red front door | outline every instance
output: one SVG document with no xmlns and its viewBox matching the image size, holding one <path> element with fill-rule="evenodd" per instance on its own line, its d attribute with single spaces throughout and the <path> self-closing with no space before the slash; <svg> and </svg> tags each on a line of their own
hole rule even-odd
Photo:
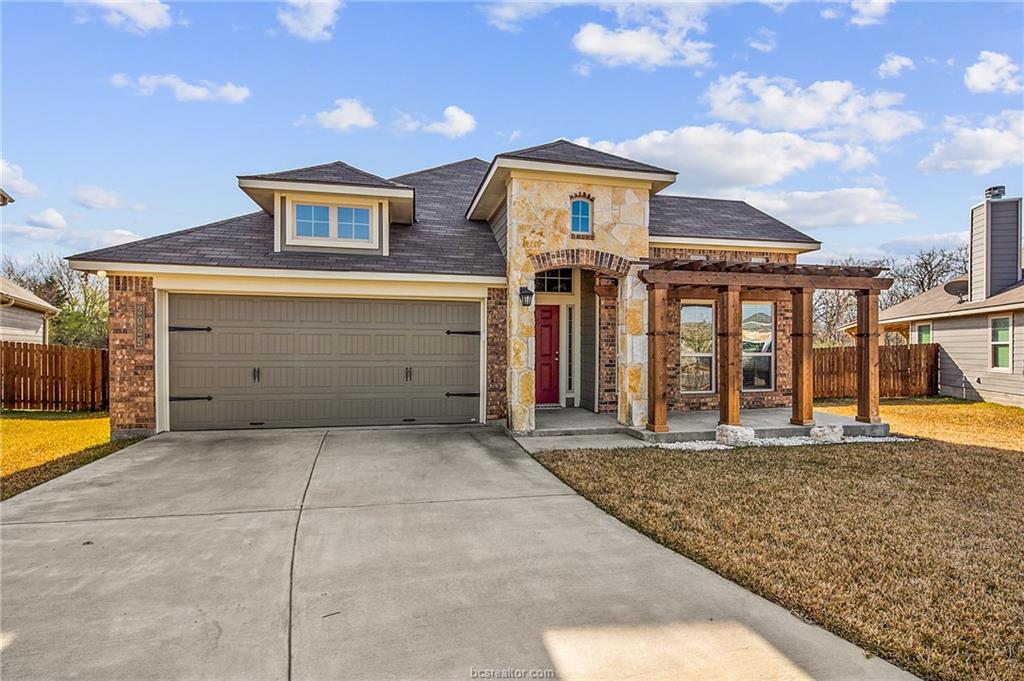
<svg viewBox="0 0 1024 681">
<path fill-rule="evenodd" d="M 535 371 L 536 404 L 559 404 L 559 305 L 537 305 L 535 313 L 535 346 L 536 350 Z"/>
</svg>

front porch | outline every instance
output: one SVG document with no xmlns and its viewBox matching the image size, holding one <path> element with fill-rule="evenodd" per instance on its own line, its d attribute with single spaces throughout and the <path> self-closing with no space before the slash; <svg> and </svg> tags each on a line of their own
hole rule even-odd
<svg viewBox="0 0 1024 681">
<path fill-rule="evenodd" d="M 622 433 L 647 442 L 678 442 L 716 439 L 716 428 L 719 424 L 719 411 L 670 412 L 668 416 L 666 432 L 658 432 L 619 424 L 614 414 L 593 412 L 579 408 L 557 409 L 541 409 L 536 412 L 536 428 L 529 436 L 536 437 L 587 436 Z M 789 408 L 740 409 L 740 424 L 754 429 L 756 438 L 808 436 L 813 425 L 793 425 Z M 819 411 L 814 411 L 813 415 L 814 425 L 841 425 L 845 436 L 885 436 L 890 432 L 886 423 L 864 423 L 853 418 Z"/>
</svg>

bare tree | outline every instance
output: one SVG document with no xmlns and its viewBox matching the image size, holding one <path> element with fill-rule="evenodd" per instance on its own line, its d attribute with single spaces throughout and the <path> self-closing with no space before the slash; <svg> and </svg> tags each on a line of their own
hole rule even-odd
<svg viewBox="0 0 1024 681">
<path fill-rule="evenodd" d="M 106 347 L 108 332 L 108 297 L 107 282 L 94 276 L 72 270 L 65 260 L 51 254 L 38 254 L 26 262 L 19 262 L 5 256 L 2 267 L 4 276 L 58 307 L 60 311 L 51 323 L 49 341 L 55 344 L 91 347 Z"/>
<path fill-rule="evenodd" d="M 966 273 L 967 269 L 967 249 L 965 245 L 957 249 L 947 249 L 934 248 L 920 251 L 895 265 L 888 275 L 895 280 L 886 297 L 887 306 L 909 299 Z"/>
<path fill-rule="evenodd" d="M 814 325 L 815 343 L 820 346 L 837 346 L 853 344 L 853 337 L 840 328 L 856 319 L 856 302 L 854 292 L 849 290 L 819 289 L 814 293 Z M 888 259 L 865 259 L 851 256 L 840 260 L 830 260 L 827 264 L 852 267 L 878 267 L 889 268 L 893 265 Z"/>
</svg>

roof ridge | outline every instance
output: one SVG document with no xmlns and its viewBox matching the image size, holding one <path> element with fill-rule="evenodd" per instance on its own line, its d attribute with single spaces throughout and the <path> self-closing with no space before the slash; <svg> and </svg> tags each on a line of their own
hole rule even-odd
<svg viewBox="0 0 1024 681">
<path fill-rule="evenodd" d="M 488 162 L 475 156 L 442 164 L 391 177 L 389 181 L 393 181 L 399 179 L 431 171 L 437 170 L 469 161 L 478 161 L 486 165 Z"/>
<path fill-rule="evenodd" d="M 534 151 L 552 146 L 559 143 L 568 143 L 573 144 L 567 138 L 558 138 L 554 140 L 546 143 L 525 148 L 508 151 L 497 154 L 499 156 L 507 154 L 517 154 L 532 151 Z"/>
<path fill-rule="evenodd" d="M 65 257 L 65 260 L 83 259 L 89 256 L 123 246 L 130 245 L 136 245 L 155 242 L 166 238 L 178 236 L 199 230 L 215 226 L 236 220 L 253 217 L 264 213 L 266 211 L 260 210 L 249 213 L 222 219 L 196 226 L 163 234 L 156 235 L 132 241 L 96 249 Z"/>
<path fill-rule="evenodd" d="M 397 184 L 391 180 L 362 169 L 340 160 L 335 160 L 329 162 L 265 173 L 238 175 L 237 178 L 242 179 L 249 179 L 266 178 L 304 171 L 319 169 L 335 166 L 339 166 L 367 178 L 384 183 Z"/>
<path fill-rule="evenodd" d="M 652 200 L 656 198 L 661 199 L 671 198 L 678 199 L 685 199 L 705 201 L 716 201 L 738 203 L 743 203 L 753 208 L 757 209 L 746 201 L 742 199 L 732 199 L 712 197 L 705 197 L 685 195 L 669 194 L 656 194 L 651 197 Z"/>
</svg>

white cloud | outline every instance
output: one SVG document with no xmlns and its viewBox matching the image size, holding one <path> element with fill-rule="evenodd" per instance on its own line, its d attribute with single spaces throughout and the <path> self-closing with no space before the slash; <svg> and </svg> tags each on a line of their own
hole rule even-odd
<svg viewBox="0 0 1024 681">
<path fill-rule="evenodd" d="M 1021 77 L 1017 74 L 1019 67 L 1009 55 L 988 51 L 980 51 L 977 62 L 965 70 L 964 83 L 971 92 L 982 93 L 1001 92 L 1005 94 L 1018 93 L 1022 91 Z"/>
<path fill-rule="evenodd" d="M 680 185 L 687 193 L 698 192 L 722 193 L 745 187 L 771 185 L 796 172 L 806 170 L 822 163 L 839 163 L 845 159 L 844 149 L 833 143 L 811 140 L 789 132 L 764 132 L 752 129 L 733 131 L 718 124 L 707 126 L 684 126 L 671 131 L 661 130 L 649 132 L 636 138 L 619 142 L 601 141 L 592 142 L 587 138 L 579 138 L 576 142 L 602 150 L 679 171 Z"/>
<path fill-rule="evenodd" d="M 738 196 L 760 209 L 799 229 L 850 226 L 884 223 L 900 223 L 916 218 L 914 214 L 903 207 L 884 190 L 876 188 L 860 187 L 848 187 L 821 191 L 740 191 Z"/>
<path fill-rule="evenodd" d="M 66 219 L 60 212 L 53 208 L 49 208 L 30 216 L 27 220 L 28 224 L 34 227 L 50 229 L 64 229 L 67 225 Z"/>
<path fill-rule="evenodd" d="M 73 3 L 80 8 L 93 7 L 102 10 L 102 19 L 109 25 L 117 29 L 139 34 L 145 34 L 152 30 L 164 30 L 170 27 L 173 22 L 170 13 L 170 7 L 159 0 L 83 0 Z M 83 17 L 87 20 L 87 13 Z"/>
<path fill-rule="evenodd" d="M 503 31 L 515 32 L 520 30 L 522 23 L 528 20 L 545 14 L 559 7 L 563 3 L 553 2 L 533 2 L 529 1 L 513 2 L 498 2 L 486 4 L 482 8 L 489 24 Z"/>
<path fill-rule="evenodd" d="M 878 163 L 877 157 L 867 149 L 858 145 L 844 145 L 843 149 L 845 155 L 841 165 L 845 169 L 849 170 L 863 168 L 868 165 L 873 165 Z"/>
<path fill-rule="evenodd" d="M 753 49 L 767 53 L 773 52 L 777 48 L 776 32 L 762 26 L 753 36 L 747 39 L 747 45 Z"/>
<path fill-rule="evenodd" d="M 405 132 L 410 132 L 418 130 L 439 134 L 452 138 L 462 137 L 476 129 L 477 124 L 474 116 L 457 106 L 451 105 L 444 108 L 442 120 L 430 122 L 418 120 L 406 113 L 402 113 L 396 123 L 396 127 Z M 518 137 L 518 130 L 512 134 Z"/>
<path fill-rule="evenodd" d="M 989 116 L 977 127 L 964 118 L 947 118 L 945 125 L 949 137 L 935 144 L 930 154 L 919 162 L 919 169 L 926 171 L 967 171 L 977 175 L 989 173 L 1005 166 L 1024 164 L 1024 110 L 1010 110 L 995 116 Z"/>
<path fill-rule="evenodd" d="M 280 24 L 292 35 L 301 39 L 313 42 L 326 41 L 332 39 L 332 32 L 343 4 L 340 0 L 287 0 L 286 5 L 279 7 L 277 13 L 277 18 Z"/>
<path fill-rule="evenodd" d="M 40 195 L 39 189 L 36 184 L 25 178 L 21 166 L 9 162 L 5 159 L 0 159 L 0 186 L 17 198 L 28 198 Z"/>
<path fill-rule="evenodd" d="M 729 76 L 722 76 L 710 86 L 705 95 L 712 115 L 720 119 L 786 130 L 817 130 L 820 137 L 830 139 L 869 140 L 877 142 L 890 142 L 923 128 L 923 122 L 917 114 L 892 108 L 902 102 L 904 96 L 900 93 L 880 91 L 866 93 L 848 81 L 817 81 L 803 89 L 792 79 L 749 76 L 741 71 Z"/>
<path fill-rule="evenodd" d="M 252 94 L 249 88 L 231 83 L 219 84 L 204 80 L 197 83 L 189 83 L 174 74 L 144 75 L 134 78 L 122 73 L 112 75 L 109 81 L 113 87 L 132 89 L 139 95 L 152 96 L 158 89 L 167 88 L 177 101 L 217 101 L 231 103 L 242 103 Z"/>
<path fill-rule="evenodd" d="M 904 69 L 913 70 L 916 68 L 914 63 L 911 58 L 893 53 L 888 53 L 883 61 L 878 67 L 877 72 L 879 78 L 898 78 Z"/>
<path fill-rule="evenodd" d="M 612 28 L 593 22 L 582 25 L 573 38 L 573 46 L 580 52 L 606 66 L 634 66 L 645 69 L 667 66 L 707 66 L 712 63 L 711 54 L 713 43 L 688 39 L 688 33 L 707 31 L 705 17 L 710 8 L 709 3 L 692 3 L 660 4 L 630 3 L 604 6 L 617 14 L 618 27 Z"/>
<path fill-rule="evenodd" d="M 916 235 L 902 237 L 880 244 L 879 248 L 888 255 L 899 256 L 913 255 L 923 250 L 928 250 L 932 248 L 955 249 L 967 242 L 967 236 L 966 229 L 962 231 L 943 233 Z"/>
<path fill-rule="evenodd" d="M 315 114 L 315 120 L 321 127 L 339 131 L 346 131 L 356 128 L 370 128 L 375 127 L 377 123 L 371 111 L 362 105 L 358 99 L 335 99 L 335 109 L 327 111 L 322 111 Z"/>
<path fill-rule="evenodd" d="M 109 209 L 120 208 L 123 204 L 122 198 L 116 193 L 98 186 L 92 185 L 85 185 L 76 187 L 73 197 L 74 202 L 83 207 L 91 209 Z"/>
<path fill-rule="evenodd" d="M 834 20 L 839 18 L 842 16 L 842 12 L 836 8 L 830 7 L 821 10 L 820 15 L 823 18 L 829 20 Z"/>
<path fill-rule="evenodd" d="M 853 15 L 850 20 L 851 24 L 862 27 L 882 23 L 890 8 L 895 0 L 853 0 L 850 5 Z"/>
</svg>

